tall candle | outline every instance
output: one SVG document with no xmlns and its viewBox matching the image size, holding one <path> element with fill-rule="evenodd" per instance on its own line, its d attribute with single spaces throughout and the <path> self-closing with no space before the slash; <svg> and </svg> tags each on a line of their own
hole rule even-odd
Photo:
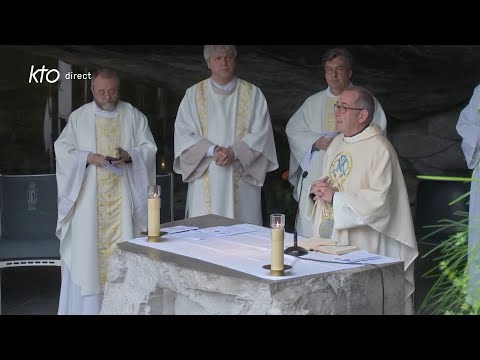
<svg viewBox="0 0 480 360">
<path fill-rule="evenodd" d="M 272 228 L 271 231 L 271 270 L 284 270 L 284 228 L 278 227 L 280 228 Z"/>
<path fill-rule="evenodd" d="M 284 271 L 284 248 L 285 216 L 282 214 L 272 214 L 270 219 L 271 231 L 271 271 Z"/>
<path fill-rule="evenodd" d="M 160 189 L 160 185 L 152 185 L 154 186 L 149 186 L 148 191 L 148 236 L 160 236 L 160 212 L 161 206 Z"/>
</svg>

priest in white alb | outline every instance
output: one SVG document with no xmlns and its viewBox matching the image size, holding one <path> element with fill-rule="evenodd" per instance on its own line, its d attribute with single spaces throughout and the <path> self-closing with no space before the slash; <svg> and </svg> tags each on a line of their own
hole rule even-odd
<svg viewBox="0 0 480 360">
<path fill-rule="evenodd" d="M 71 113 L 68 123 L 55 143 L 56 172 L 58 191 L 58 219 L 56 233 L 61 242 L 62 278 L 58 314 L 79 315 L 94 315 L 100 312 L 107 275 L 108 262 L 111 254 L 118 242 L 138 237 L 147 229 L 147 186 L 155 184 L 155 162 L 157 148 L 145 115 L 130 104 L 119 100 L 119 78 L 115 71 L 103 68 L 92 75 L 91 88 L 94 100 Z"/>
<path fill-rule="evenodd" d="M 468 238 L 468 261 L 467 265 L 468 273 L 468 291 L 469 303 L 476 307 L 480 307 L 480 84 L 474 90 L 473 94 L 467 106 L 461 111 L 456 128 L 458 133 L 462 138 L 462 144 L 461 146 L 468 168 L 473 170 L 469 203 Z"/>
<path fill-rule="evenodd" d="M 333 139 L 338 133 L 335 127 L 335 115 L 333 106 L 345 89 L 353 86 L 351 82 L 353 58 L 350 52 L 344 48 L 334 48 L 329 50 L 323 55 L 322 62 L 325 74 L 325 80 L 328 85 L 327 89 L 319 92 L 309 97 L 287 123 L 286 128 L 290 149 L 289 181 L 294 186 L 293 195 L 299 203 L 299 215 L 297 225 L 297 231 L 299 235 L 307 237 L 311 236 L 312 222 L 303 215 L 308 196 L 308 191 L 312 182 L 320 177 L 325 153 Z M 375 109 L 373 115 L 373 123 L 379 125 L 383 132 L 386 132 L 387 122 L 385 114 L 379 102 L 375 99 Z M 301 178 L 304 173 L 305 179 Z"/>
<path fill-rule="evenodd" d="M 211 77 L 196 84 L 188 89 L 179 107 L 175 123 L 174 140 L 174 171 L 182 176 L 182 180 L 188 184 L 185 216 L 189 218 L 210 214 L 214 214 L 262 226 L 261 191 L 267 173 L 278 168 L 277 158 L 271 121 L 266 100 L 260 89 L 254 85 L 235 76 L 236 48 L 232 45 L 204 45 L 204 57 L 211 72 Z"/>
<path fill-rule="evenodd" d="M 371 124 L 375 105 L 373 97 L 368 91 L 359 87 L 351 87 L 343 92 L 335 106 L 336 128 L 341 134 L 334 139 L 326 152 L 322 177 L 312 183 L 306 205 L 305 214 L 313 219 L 313 236 L 323 239 L 331 239 L 339 244 L 356 246 L 369 252 L 403 260 L 405 273 L 404 292 L 405 314 L 413 314 L 414 275 L 413 263 L 418 254 L 416 240 L 406 186 L 395 150 L 377 125 Z"/>
</svg>

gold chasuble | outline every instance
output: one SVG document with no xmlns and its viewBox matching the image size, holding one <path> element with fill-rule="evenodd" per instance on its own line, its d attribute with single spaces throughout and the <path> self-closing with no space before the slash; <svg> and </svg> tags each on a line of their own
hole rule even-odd
<svg viewBox="0 0 480 360">
<path fill-rule="evenodd" d="M 104 288 L 107 278 L 107 271 L 108 261 L 116 243 L 121 240 L 122 230 L 122 218 L 121 177 L 111 171 L 101 167 L 97 167 L 97 222 L 98 252 L 100 275 L 100 282 L 101 288 Z M 109 119 L 96 117 L 96 135 L 97 153 L 107 156 L 117 157 L 117 152 L 116 147 L 121 143 L 120 134 L 120 123 L 118 114 L 115 118 Z"/>
</svg>

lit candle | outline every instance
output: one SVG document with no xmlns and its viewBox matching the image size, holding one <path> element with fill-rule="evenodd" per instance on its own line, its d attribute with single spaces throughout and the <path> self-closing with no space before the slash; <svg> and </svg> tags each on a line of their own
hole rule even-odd
<svg viewBox="0 0 480 360">
<path fill-rule="evenodd" d="M 154 185 L 148 187 L 148 236 L 160 236 L 160 210 L 161 206 L 160 189 L 160 185 Z"/>
<path fill-rule="evenodd" d="M 285 215 L 281 214 L 272 214 L 270 219 L 271 231 L 271 271 L 284 271 L 284 235 L 285 219 Z"/>
</svg>

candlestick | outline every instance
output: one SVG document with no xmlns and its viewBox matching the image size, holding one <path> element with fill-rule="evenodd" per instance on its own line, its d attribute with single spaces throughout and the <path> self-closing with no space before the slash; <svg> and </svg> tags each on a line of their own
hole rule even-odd
<svg viewBox="0 0 480 360">
<path fill-rule="evenodd" d="M 160 185 L 149 185 L 148 188 L 148 242 L 155 242 L 159 241 L 160 235 L 160 220 L 161 198 L 161 190 Z"/>
<path fill-rule="evenodd" d="M 285 215 L 281 214 L 272 214 L 270 218 L 271 232 L 271 276 L 280 276 L 284 274 L 284 243 L 285 221 Z"/>
</svg>

